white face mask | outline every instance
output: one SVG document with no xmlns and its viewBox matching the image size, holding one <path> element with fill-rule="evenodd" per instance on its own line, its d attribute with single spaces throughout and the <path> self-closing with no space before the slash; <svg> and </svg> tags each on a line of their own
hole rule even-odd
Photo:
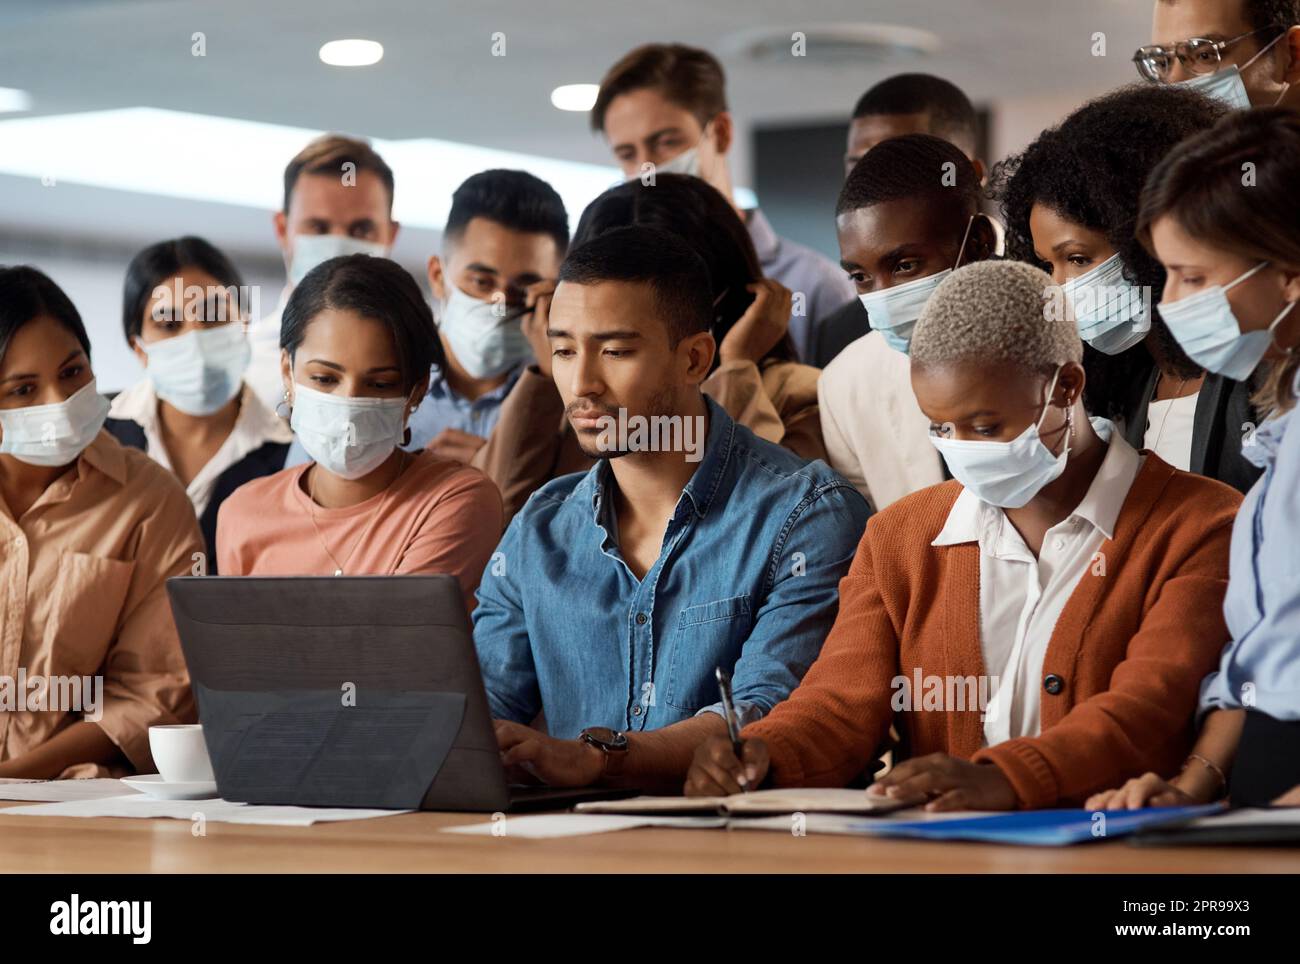
<svg viewBox="0 0 1300 964">
<path fill-rule="evenodd" d="M 1068 414 L 1067 437 L 1061 453 L 1058 457 L 1042 442 L 1039 431 L 1048 409 L 1060 372 L 1059 368 L 1051 381 L 1040 418 L 1015 439 L 1009 442 L 950 439 L 932 435 L 930 439 L 943 457 L 954 478 L 983 502 L 1004 508 L 1021 508 L 1033 499 L 1043 488 L 1061 475 L 1067 462 L 1073 430 L 1072 408 Z"/>
<path fill-rule="evenodd" d="M 230 402 L 241 389 L 243 375 L 249 363 L 251 349 L 242 324 L 237 321 L 218 327 L 194 331 L 152 343 L 136 342 L 148 357 L 147 373 L 158 396 L 185 414 L 198 416 L 212 414 Z"/>
<path fill-rule="evenodd" d="M 471 377 L 477 379 L 495 377 L 532 358 L 531 347 L 517 317 L 501 302 L 477 299 L 466 294 L 449 281 L 450 294 L 440 313 L 439 330 L 446 338 L 457 360 Z"/>
<path fill-rule="evenodd" d="M 319 392 L 295 382 L 290 424 L 308 455 L 328 472 L 348 480 L 358 479 L 377 469 L 392 453 L 399 444 L 404 433 L 409 398 L 378 398 L 339 396 Z"/>
<path fill-rule="evenodd" d="M 1266 329 L 1243 331 L 1227 297 L 1228 290 L 1252 277 L 1266 266 L 1267 262 L 1262 262 L 1225 286 L 1214 285 L 1176 302 L 1163 302 L 1160 307 L 1161 317 L 1188 356 L 1205 369 L 1238 381 L 1247 379 L 1266 355 L 1274 330 L 1295 306 L 1296 302 L 1289 303 Z"/>
<path fill-rule="evenodd" d="M 933 292 L 959 265 L 974 222 L 974 215 L 969 220 L 958 253 L 954 268 L 948 268 L 933 274 L 882 290 L 869 292 L 858 296 L 863 308 L 867 310 L 870 329 L 880 331 L 890 347 L 905 354 L 909 351 L 912 332 L 926 303 Z"/>
<path fill-rule="evenodd" d="M 1142 340 L 1151 328 L 1150 299 L 1144 299 L 1140 289 L 1123 277 L 1123 264 L 1118 253 L 1084 274 L 1065 282 L 1060 288 L 1071 306 L 1080 338 L 1097 350 L 1112 355 L 1118 354 Z"/>
<path fill-rule="evenodd" d="M 1239 66 L 1234 64 L 1223 67 L 1210 74 L 1196 76 L 1178 83 L 1219 101 L 1234 110 L 1243 110 L 1250 109 L 1251 105 L 1241 74 L 1276 44 L 1284 35 L 1280 35 L 1271 42 L 1263 47 L 1243 65 Z M 1284 86 L 1283 95 L 1287 91 Z"/>
<path fill-rule="evenodd" d="M 13 455 L 18 460 L 34 466 L 52 467 L 65 465 L 75 460 L 96 437 L 103 425 L 109 409 L 109 402 L 97 392 L 96 381 L 92 381 L 62 402 L 9 410 L 0 410 L 0 428 L 4 432 L 0 444 L 0 453 Z"/>
<path fill-rule="evenodd" d="M 316 235 L 300 234 L 294 236 L 293 249 L 289 271 L 290 285 L 297 286 L 312 269 L 332 258 L 355 254 L 365 254 L 375 257 L 388 257 L 391 248 L 382 244 L 346 236 L 330 234 Z"/>
<path fill-rule="evenodd" d="M 697 177 L 701 177 L 701 167 L 699 155 L 699 145 L 684 151 L 662 164 L 656 165 L 656 172 L 661 173 L 687 175 Z"/>
<path fill-rule="evenodd" d="M 676 155 L 663 163 L 654 165 L 654 173 L 686 175 L 696 177 L 702 177 L 702 168 L 700 156 L 700 147 L 708 138 L 708 125 L 706 124 L 699 142 L 694 146 Z M 637 180 L 643 176 L 644 171 L 638 171 L 624 178 L 628 181 Z"/>
</svg>

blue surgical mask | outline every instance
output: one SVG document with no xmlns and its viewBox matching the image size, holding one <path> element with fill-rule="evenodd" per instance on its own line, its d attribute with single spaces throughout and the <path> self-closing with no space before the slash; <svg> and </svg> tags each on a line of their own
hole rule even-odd
<svg viewBox="0 0 1300 964">
<path fill-rule="evenodd" d="M 1241 74 L 1276 44 L 1284 33 L 1263 47 L 1243 65 L 1239 66 L 1234 64 L 1223 67 L 1210 74 L 1193 77 L 1178 84 L 1195 90 L 1226 105 L 1232 110 L 1243 110 L 1250 109 L 1251 105 Z"/>
<path fill-rule="evenodd" d="M 136 341 L 147 356 L 147 372 L 157 395 L 183 413 L 196 416 L 209 415 L 221 409 L 239 393 L 251 353 L 250 345 L 241 323 L 237 321 L 218 327 L 188 332 L 175 337 L 149 343 Z"/>
<path fill-rule="evenodd" d="M 1061 286 L 1064 296 L 1071 306 L 1080 338 L 1097 350 L 1110 355 L 1119 354 L 1143 339 L 1151 328 L 1150 298 L 1143 296 L 1142 290 L 1124 277 L 1122 260 L 1117 253 L 1086 273 L 1067 281 Z"/>
<path fill-rule="evenodd" d="M 517 318 L 504 316 L 504 302 L 474 298 L 450 283 L 450 295 L 440 311 L 439 331 L 446 339 L 457 361 L 473 379 L 486 379 L 502 374 L 532 358 L 531 346 Z"/>
<path fill-rule="evenodd" d="M 859 299 L 868 316 L 870 328 L 880 332 L 890 347 L 905 354 L 909 352 L 912 332 L 929 297 L 954 270 L 949 268 L 930 275 L 888 288 L 859 295 Z M 974 220 L 974 215 L 969 219 L 954 267 L 959 266 Z"/>
<path fill-rule="evenodd" d="M 1068 427 L 1066 440 L 1060 455 L 1054 455 L 1040 438 L 1040 427 L 1045 417 L 1060 373 L 1058 368 L 1048 389 L 1042 415 L 1017 438 L 1008 442 L 950 439 L 931 434 L 930 439 L 945 461 L 953 477 L 983 502 L 1003 508 L 1020 508 L 1032 500 L 1043 488 L 1061 475 L 1066 465 L 1073 433 L 1072 409 L 1067 411 Z"/>
<path fill-rule="evenodd" d="M 387 257 L 391 250 L 385 245 L 352 237 L 332 234 L 312 235 L 302 234 L 294 236 L 294 243 L 289 272 L 290 285 L 297 286 L 313 268 L 336 257 L 357 254 L 364 254 L 376 257 Z"/>
<path fill-rule="evenodd" d="M 1227 291 L 1252 277 L 1265 267 L 1268 262 L 1262 262 L 1225 286 L 1214 285 L 1175 302 L 1163 302 L 1160 307 L 1161 317 L 1188 356 L 1206 370 L 1220 374 L 1236 381 L 1243 381 L 1255 370 L 1267 352 L 1274 330 L 1297 303 L 1292 301 L 1265 329 L 1243 331 L 1227 297 Z"/>
</svg>

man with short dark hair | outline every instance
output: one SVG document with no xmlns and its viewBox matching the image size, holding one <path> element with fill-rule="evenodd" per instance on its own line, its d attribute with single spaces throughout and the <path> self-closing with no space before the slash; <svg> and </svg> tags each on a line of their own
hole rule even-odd
<svg viewBox="0 0 1300 964">
<path fill-rule="evenodd" d="M 1277 105 L 1300 111 L 1300 0 L 1155 0 L 1151 43 L 1138 49 L 1133 58 L 1140 77 L 1159 83 L 1188 83 L 1238 109 Z"/>
<path fill-rule="evenodd" d="M 969 159 L 979 181 L 984 181 L 986 167 L 978 155 L 979 120 L 969 98 L 950 81 L 928 74 L 912 73 L 893 76 L 874 85 L 856 103 L 848 130 L 845 166 L 847 178 L 860 158 L 882 141 L 914 133 L 932 134 L 952 143 Z M 848 345 L 871 330 L 868 318 L 858 299 L 854 298 L 830 314 L 819 328 L 811 364 L 824 368 Z"/>
<path fill-rule="evenodd" d="M 486 468 L 474 459 L 496 427 L 502 405 L 532 354 L 519 320 L 550 295 L 569 240 L 567 215 L 561 198 L 548 183 L 524 171 L 497 169 L 474 174 L 456 189 L 443 233 L 441 253 L 429 256 L 428 275 L 447 366 L 431 370 L 429 390 L 408 423 L 410 435 L 402 447 L 414 452 L 427 447 L 444 456 Z M 295 441 L 285 464 L 292 465 L 307 461 L 306 451 Z"/>
<path fill-rule="evenodd" d="M 883 140 L 913 133 L 928 133 L 953 143 L 969 158 L 981 181 L 985 174 L 984 162 L 978 158 L 979 121 L 974 108 L 966 94 L 949 81 L 929 74 L 911 73 L 892 76 L 876 84 L 861 96 L 854 108 L 848 132 L 845 165 L 846 177 L 865 153 Z"/>
<path fill-rule="evenodd" d="M 294 286 L 315 266 L 338 255 L 361 253 L 387 257 L 397 236 L 400 225 L 392 219 L 394 177 L 391 169 L 366 141 L 331 133 L 313 140 L 289 162 L 284 173 L 284 197 L 282 209 L 274 214 L 273 226 L 286 266 L 287 282 L 276 309 L 250 327 L 252 357 L 245 379 L 265 405 L 274 410 L 284 395 L 280 369 L 280 316 Z"/>
<path fill-rule="evenodd" d="M 724 70 L 709 52 L 680 44 L 645 44 L 629 52 L 604 75 L 591 115 L 591 127 L 604 135 L 625 177 L 651 179 L 656 172 L 689 174 L 703 178 L 735 204 L 733 183 L 727 156 L 735 135 L 733 120 L 727 107 Z M 753 240 L 765 276 L 791 290 L 795 296 L 789 332 L 801 359 L 811 360 L 816 332 L 823 319 L 852 295 L 851 287 L 830 261 L 815 251 L 777 235 L 759 208 L 746 210 L 735 205 Z"/>
<path fill-rule="evenodd" d="M 735 707 L 742 722 L 760 718 L 787 696 L 815 657 L 836 613 L 837 589 L 869 515 L 864 499 L 820 461 L 809 463 L 738 425 L 700 390 L 717 348 L 709 331 L 713 313 L 707 267 L 694 251 L 663 230 L 637 226 L 609 230 L 569 254 L 549 309 L 548 337 L 553 350 L 553 376 L 582 449 L 599 462 L 588 472 L 560 477 L 539 490 L 514 518 L 483 577 L 474 616 L 474 638 L 505 764 L 515 771 L 561 787 L 608 784 L 679 793 L 694 747 L 710 734 L 726 733 L 715 670 L 731 675 Z M 546 717 L 546 734 L 528 726 L 541 712 Z"/>
<path fill-rule="evenodd" d="M 907 353 L 911 331 L 932 289 L 957 266 L 992 257 L 997 239 L 989 218 L 979 212 L 980 184 L 976 169 L 957 146 L 932 135 L 912 134 L 882 142 L 864 156 L 844 184 L 835 213 L 842 265 L 855 285 L 873 330 L 851 342 L 825 369 L 817 387 L 823 434 L 832 467 L 856 486 L 878 511 L 911 492 L 943 480 L 942 466 L 929 438 L 929 424 L 912 391 Z"/>
<path fill-rule="evenodd" d="M 469 463 L 497 424 L 501 406 L 532 354 L 519 320 L 551 292 L 569 241 L 568 217 L 560 196 L 548 183 L 524 171 L 495 169 L 471 176 L 456 190 L 442 239 L 442 252 L 428 258 L 428 280 L 438 306 L 439 335 L 447 356 L 447 370 L 433 372 L 429 393 L 410 421 L 412 448 L 430 446 L 437 452 Z"/>
</svg>

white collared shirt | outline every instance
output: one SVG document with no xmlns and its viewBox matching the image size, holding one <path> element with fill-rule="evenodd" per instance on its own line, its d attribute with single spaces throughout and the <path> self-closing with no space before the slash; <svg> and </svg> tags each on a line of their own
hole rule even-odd
<svg viewBox="0 0 1300 964">
<path fill-rule="evenodd" d="M 202 516 L 211 498 L 217 479 L 230 467 L 267 442 L 287 443 L 292 440 L 292 434 L 286 422 L 263 404 L 246 382 L 241 393 L 240 409 L 233 430 L 217 451 L 185 488 L 198 518 Z M 136 422 L 144 432 L 148 455 L 167 470 L 174 471 L 161 436 L 158 415 L 158 398 L 148 377 L 120 393 L 113 401 L 107 417 Z"/>
<path fill-rule="evenodd" d="M 980 639 L 990 698 L 984 716 L 984 739 L 988 747 L 1016 737 L 1039 735 L 1043 662 L 1057 622 L 1067 602 L 1086 572 L 1105 561 L 1096 557 L 1104 542 L 1113 537 L 1116 520 L 1143 459 L 1107 419 L 1093 418 L 1090 422 L 1109 448 L 1093 482 L 1071 515 L 1047 531 L 1036 559 L 1001 508 L 983 502 L 966 489 L 961 492 L 933 546 L 978 542 L 980 550 Z"/>
<path fill-rule="evenodd" d="M 1147 424 L 1142 447 L 1154 452 L 1167 462 L 1180 470 L 1188 471 L 1190 467 L 1196 409 L 1199 396 L 1199 392 L 1186 396 L 1164 400 L 1151 400 L 1148 405 Z"/>
<path fill-rule="evenodd" d="M 274 411 L 278 403 L 283 399 L 284 390 L 280 361 L 281 357 L 280 338 L 282 315 L 287 303 L 291 289 L 286 285 L 273 312 L 253 323 L 249 328 L 250 360 L 244 376 L 245 383 L 251 387 L 265 408 Z"/>
</svg>

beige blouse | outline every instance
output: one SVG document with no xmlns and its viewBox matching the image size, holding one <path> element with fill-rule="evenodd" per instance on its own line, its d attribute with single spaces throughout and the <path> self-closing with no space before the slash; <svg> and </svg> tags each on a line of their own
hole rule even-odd
<svg viewBox="0 0 1300 964">
<path fill-rule="evenodd" d="M 149 725 L 195 721 L 195 709 L 165 587 L 166 578 L 204 572 L 202 540 L 191 504 L 179 482 L 144 453 L 124 447 L 103 430 L 69 470 L 52 484 L 17 521 L 0 495 L 0 686 L 16 687 L 21 673 L 31 694 L 33 678 L 102 677 L 102 702 L 93 712 L 13 710 L 0 712 L 0 761 L 20 757 L 83 717 L 97 723 L 140 773 L 154 771 L 148 743 Z M 107 769 L 89 763 L 68 768 L 63 777 L 107 775 Z"/>
</svg>

